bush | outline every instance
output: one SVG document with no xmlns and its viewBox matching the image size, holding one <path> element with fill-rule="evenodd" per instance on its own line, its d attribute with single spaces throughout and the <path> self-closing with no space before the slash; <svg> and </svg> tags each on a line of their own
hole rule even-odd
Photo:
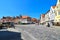
<svg viewBox="0 0 60 40">
<path fill-rule="evenodd" d="M 18 22 L 18 24 L 23 24 L 20 22 Z"/>
</svg>

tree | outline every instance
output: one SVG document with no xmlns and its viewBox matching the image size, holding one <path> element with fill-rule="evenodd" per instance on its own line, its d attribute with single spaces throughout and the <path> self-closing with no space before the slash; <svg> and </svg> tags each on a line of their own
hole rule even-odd
<svg viewBox="0 0 60 40">
<path fill-rule="evenodd" d="M 3 19 L 5 19 L 7 18 L 3 16 L 2 20 Z"/>
<path fill-rule="evenodd" d="M 19 15 L 20 18 L 22 18 L 22 15 Z"/>
</svg>

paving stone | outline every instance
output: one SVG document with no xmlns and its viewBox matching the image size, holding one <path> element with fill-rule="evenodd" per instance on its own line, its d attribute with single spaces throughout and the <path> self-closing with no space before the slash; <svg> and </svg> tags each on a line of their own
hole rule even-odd
<svg viewBox="0 0 60 40">
<path fill-rule="evenodd" d="M 23 25 L 16 27 L 19 30 L 21 29 L 22 31 L 25 31 L 28 32 L 29 34 L 32 35 L 34 38 L 36 38 L 37 40 L 60 40 L 60 28 L 54 28 L 54 27 L 46 27 L 46 26 L 42 25 L 41 26 L 39 25 L 39 26 L 38 25 L 35 26 L 35 25 L 25 25 L 24 27 Z M 28 36 L 24 38 L 28 38 L 29 40 L 33 40 L 31 38 L 29 39 L 29 37 Z M 23 35 L 23 34 L 22 35 Z M 28 34 L 27 34 L 28 35 Z M 26 36 L 26 35 L 25 35 Z"/>
</svg>

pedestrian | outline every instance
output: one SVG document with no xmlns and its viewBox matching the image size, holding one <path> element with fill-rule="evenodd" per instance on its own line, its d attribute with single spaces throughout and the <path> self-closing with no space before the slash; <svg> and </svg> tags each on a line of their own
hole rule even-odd
<svg viewBox="0 0 60 40">
<path fill-rule="evenodd" d="M 50 27 L 50 24 L 48 23 L 47 27 Z"/>
</svg>

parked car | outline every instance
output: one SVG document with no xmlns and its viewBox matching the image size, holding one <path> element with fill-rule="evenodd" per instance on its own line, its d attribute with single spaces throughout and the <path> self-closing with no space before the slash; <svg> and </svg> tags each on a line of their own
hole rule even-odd
<svg viewBox="0 0 60 40">
<path fill-rule="evenodd" d="M 4 23 L 0 24 L 0 29 L 5 28 L 15 28 L 14 23 L 12 22 L 2 22 Z"/>
<path fill-rule="evenodd" d="M 2 23 L 0 23 L 0 29 L 2 29 Z"/>
<path fill-rule="evenodd" d="M 8 22 L 6 23 L 9 28 L 12 28 L 10 27 L 15 28 L 14 23 L 15 22 Z"/>
</svg>

